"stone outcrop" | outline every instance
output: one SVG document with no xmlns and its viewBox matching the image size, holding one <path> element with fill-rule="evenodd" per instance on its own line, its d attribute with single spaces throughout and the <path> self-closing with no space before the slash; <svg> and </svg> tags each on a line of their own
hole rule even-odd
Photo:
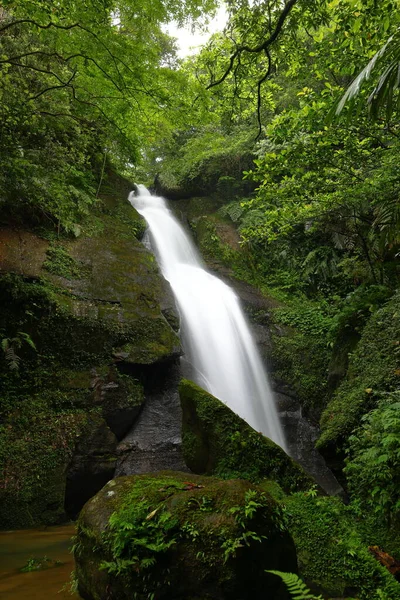
<svg viewBox="0 0 400 600">
<path fill-rule="evenodd" d="M 255 480 L 268 478 L 278 482 L 285 491 L 296 491 L 310 488 L 314 482 L 277 444 L 251 428 L 245 421 L 219 400 L 189 380 L 182 380 L 179 387 L 183 416 L 182 436 L 183 440 L 183 452 L 186 463 L 193 472 L 230 476 L 241 476 Z"/>
<path fill-rule="evenodd" d="M 76 518 L 84 503 L 88 500 L 112 478 L 115 472 L 117 439 L 103 419 L 97 415 L 89 415 L 76 445 L 70 462 L 67 471 L 65 502 L 65 511 L 71 518 Z"/>
<path fill-rule="evenodd" d="M 116 468 L 116 476 L 137 474 L 168 469 L 183 471 L 187 469 L 182 455 L 181 442 L 181 431 L 182 413 L 178 393 L 178 385 L 180 378 L 180 368 L 179 363 L 167 368 L 160 364 L 154 372 L 152 380 L 146 382 L 145 390 L 146 394 L 146 401 L 138 419 L 118 446 L 118 460 Z"/>
</svg>

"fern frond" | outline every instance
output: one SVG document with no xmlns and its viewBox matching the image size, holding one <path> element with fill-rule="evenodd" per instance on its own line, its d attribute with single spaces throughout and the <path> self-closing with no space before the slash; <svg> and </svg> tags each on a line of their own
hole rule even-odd
<svg viewBox="0 0 400 600">
<path fill-rule="evenodd" d="M 331 121 L 334 115 L 340 115 L 347 102 L 352 107 L 355 99 L 358 95 L 363 84 L 370 78 L 372 71 L 376 70 L 377 65 L 381 65 L 386 62 L 377 82 L 367 101 L 371 115 L 374 120 L 378 118 L 380 110 L 384 107 L 386 108 L 386 118 L 389 122 L 393 112 L 398 109 L 399 101 L 399 97 L 397 100 L 397 106 L 394 102 L 394 93 L 398 91 L 400 86 L 400 30 L 396 30 L 398 31 L 390 37 L 384 45 L 372 58 L 365 68 L 361 71 L 348 88 L 329 117 Z M 352 114 L 350 109 L 349 118 Z"/>
<path fill-rule="evenodd" d="M 37 349 L 35 344 L 31 338 L 28 333 L 24 332 L 18 332 L 18 336 L 24 340 L 27 344 L 35 350 L 37 350 Z"/>
<path fill-rule="evenodd" d="M 291 596 L 292 600 L 322 600 L 322 596 L 314 596 L 301 579 L 295 574 L 282 572 L 273 570 L 269 570 L 265 572 L 279 576 L 285 584 Z"/>
<path fill-rule="evenodd" d="M 5 352 L 5 359 L 10 370 L 18 370 L 19 368 L 20 358 L 15 352 L 13 347 L 9 346 Z"/>
</svg>

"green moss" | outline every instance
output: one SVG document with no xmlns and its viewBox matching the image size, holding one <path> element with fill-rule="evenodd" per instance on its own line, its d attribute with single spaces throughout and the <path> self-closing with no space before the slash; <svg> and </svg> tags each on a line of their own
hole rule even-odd
<svg viewBox="0 0 400 600">
<path fill-rule="evenodd" d="M 63 369 L 57 373 L 56 384 L 64 393 L 67 392 L 69 397 L 74 398 L 74 406 L 85 406 L 90 408 L 95 405 L 107 410 L 114 408 L 142 406 L 144 399 L 143 385 L 134 377 L 122 374 L 112 365 L 100 365 L 88 370 L 79 370 Z M 109 400 L 107 395 L 111 395 Z"/>
<path fill-rule="evenodd" d="M 362 415 L 375 407 L 381 392 L 397 389 L 399 384 L 400 344 L 400 294 L 397 293 L 386 305 L 373 314 L 364 329 L 359 343 L 356 349 L 349 359 L 349 368 L 346 378 L 338 389 L 333 399 L 328 405 L 321 418 L 321 436 L 318 442 L 318 447 L 322 448 L 333 445 L 342 447 L 346 439 L 351 432 L 360 422 Z"/>
<path fill-rule="evenodd" d="M 225 266 L 232 269 L 242 264 L 243 260 L 238 243 L 238 238 L 233 228 L 223 224 L 222 220 L 214 216 L 207 216 L 198 218 L 192 222 L 195 230 L 196 240 L 203 257 L 208 263 L 214 266 Z M 232 240 L 232 234 L 234 239 Z"/>
<path fill-rule="evenodd" d="M 337 498 L 315 497 L 308 493 L 299 493 L 288 497 L 285 502 L 289 530 L 293 536 L 298 554 L 300 573 L 308 583 L 330 597 L 355 596 L 361 600 L 374 600 L 378 598 L 389 600 L 400 599 L 400 585 L 388 571 L 378 563 L 370 553 L 358 530 L 357 525 L 348 509 Z M 374 539 L 369 538 L 369 543 L 374 543 Z"/>
<path fill-rule="evenodd" d="M 14 528 L 32 526 L 44 523 L 49 524 L 59 523 L 65 518 L 64 505 L 67 466 L 71 458 L 76 441 L 86 420 L 86 416 L 81 412 L 55 412 L 39 397 L 20 399 L 19 406 L 14 408 L 14 413 L 8 415 L 8 419 L 0 429 L 0 469 L 2 473 L 0 491 L 0 528 Z"/>
<path fill-rule="evenodd" d="M 180 398 L 183 411 L 183 423 L 182 430 L 184 459 L 189 468 L 198 473 L 207 473 L 225 477 L 240 477 L 255 481 L 267 478 L 275 480 L 286 490 L 307 489 L 313 483 L 310 477 L 276 444 L 251 428 L 246 422 L 233 412 L 223 403 L 204 390 L 188 380 L 182 380 L 179 387 Z"/>
<path fill-rule="evenodd" d="M 79 279 L 87 275 L 87 267 L 81 264 L 71 257 L 66 249 L 62 245 L 53 243 L 47 250 L 47 259 L 43 264 L 43 268 L 51 273 L 67 279 Z"/>
<path fill-rule="evenodd" d="M 220 208 L 223 201 L 220 197 L 211 195 L 209 196 L 199 196 L 201 197 L 194 196 L 189 199 L 181 200 L 174 200 L 172 208 L 178 213 L 182 211 L 190 222 L 194 219 L 215 213 Z"/>
<path fill-rule="evenodd" d="M 274 377 L 283 381 L 291 386 L 296 393 L 306 414 L 312 415 L 315 419 L 319 418 L 328 400 L 328 371 L 331 354 L 331 350 L 324 337 L 308 335 L 292 329 L 286 329 L 283 335 L 272 335 L 272 353 L 271 360 Z"/>
<path fill-rule="evenodd" d="M 189 597 L 197 594 L 201 597 L 226 598 L 244 597 L 250 584 L 254 598 L 262 598 L 267 590 L 273 596 L 280 583 L 265 573 L 266 565 L 281 564 L 285 570 L 296 568 L 291 542 L 285 531 L 283 516 L 279 505 L 265 492 L 248 482 L 239 480 L 223 481 L 210 477 L 200 477 L 178 472 L 162 472 L 154 474 L 118 478 L 107 485 L 83 510 L 79 518 L 76 559 L 79 588 L 85 597 L 98 598 L 105 583 L 120 599 L 131 598 L 134 593 L 138 599 L 152 598 L 154 594 L 159 598 L 168 598 L 173 588 L 174 597 Z"/>
</svg>

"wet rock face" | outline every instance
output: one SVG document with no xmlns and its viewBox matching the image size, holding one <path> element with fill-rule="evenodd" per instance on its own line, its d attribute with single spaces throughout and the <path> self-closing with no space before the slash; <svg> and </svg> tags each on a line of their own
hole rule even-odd
<svg viewBox="0 0 400 600">
<path fill-rule="evenodd" d="M 251 596 L 256 599 L 285 600 L 289 597 L 280 580 L 264 571 L 270 569 L 297 572 L 295 547 L 283 524 L 281 508 L 268 493 L 246 481 L 236 479 L 226 481 L 184 473 L 159 472 L 152 474 L 117 478 L 110 482 L 86 504 L 79 518 L 75 558 L 79 593 L 85 600 L 128 599 L 135 597 L 141 600 L 153 596 L 160 600 L 184 598 L 212 598 L 216 600 L 235 600 Z"/>
<path fill-rule="evenodd" d="M 67 472 L 65 500 L 65 510 L 68 517 L 75 519 L 84 504 L 113 477 L 116 463 L 116 455 L 117 439 L 101 417 L 94 415 L 89 418 L 76 446 L 72 459 Z"/>
<path fill-rule="evenodd" d="M 118 458 L 115 476 L 138 474 L 162 470 L 171 470 L 185 471 L 187 468 L 183 459 L 181 446 L 182 440 L 181 431 L 182 413 L 178 395 L 178 385 L 180 378 L 180 368 L 179 363 L 172 365 L 160 365 L 152 369 L 145 381 L 145 392 L 146 400 L 139 417 L 119 445 L 117 450 Z"/>
</svg>

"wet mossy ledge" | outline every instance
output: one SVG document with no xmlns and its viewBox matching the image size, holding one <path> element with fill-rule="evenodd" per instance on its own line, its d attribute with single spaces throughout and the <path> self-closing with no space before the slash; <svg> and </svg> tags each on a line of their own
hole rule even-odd
<svg viewBox="0 0 400 600">
<path fill-rule="evenodd" d="M 256 431 L 222 402 L 189 380 L 183 379 L 178 386 L 183 415 L 182 420 L 182 444 L 184 459 L 187 465 L 194 473 L 215 475 L 226 478 L 235 477 L 245 478 L 256 482 L 268 478 L 278 482 L 285 491 L 292 492 L 310 488 L 314 483 L 313 479 L 275 443 Z"/>
<path fill-rule="evenodd" d="M 76 572 L 79 594 L 86 600 L 99 600 L 106 597 L 145 600 L 151 599 L 190 598 L 224 600 L 248 597 L 250 589 L 252 598 L 279 600 L 289 598 L 279 578 L 265 572 L 268 568 L 291 572 L 297 572 L 296 554 L 293 542 L 286 529 L 282 508 L 268 492 L 247 481 L 237 479 L 225 481 L 212 477 L 204 477 L 178 472 L 160 472 L 151 474 L 121 477 L 110 482 L 86 504 L 79 517 L 75 548 Z"/>
<path fill-rule="evenodd" d="M 4 350 L 0 352 L 0 528 L 12 528 L 59 523 L 69 516 L 75 516 L 85 501 L 92 496 L 113 476 L 118 442 L 137 418 L 144 400 L 143 385 L 152 368 L 161 363 L 172 364 L 182 352 L 177 331 L 178 319 L 171 291 L 160 273 L 154 257 L 140 243 L 145 223 L 127 200 L 129 183 L 113 174 L 94 211 L 77 229 L 74 237 L 59 237 L 50 231 L 2 227 L 0 231 L 0 341 Z"/>
</svg>

